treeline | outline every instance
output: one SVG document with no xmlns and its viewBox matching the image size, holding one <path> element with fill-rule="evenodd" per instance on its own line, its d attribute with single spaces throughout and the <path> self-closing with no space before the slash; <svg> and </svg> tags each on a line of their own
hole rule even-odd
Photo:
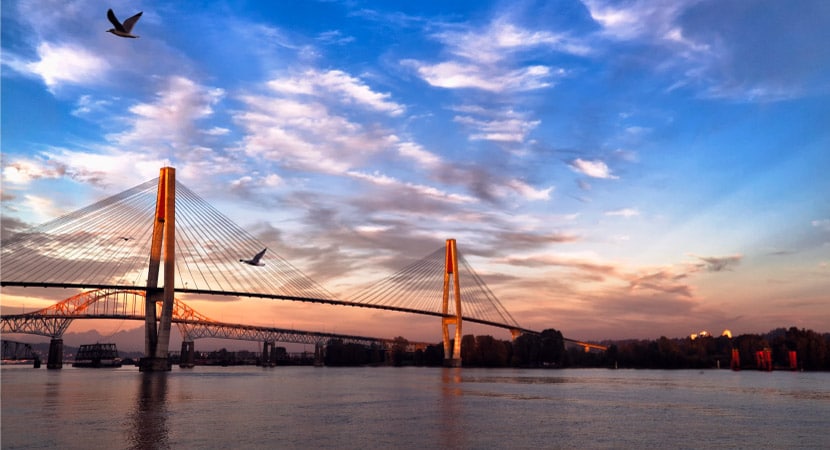
<svg viewBox="0 0 830 450">
<path fill-rule="evenodd" d="M 676 338 L 661 337 L 655 340 L 632 340 L 604 341 L 608 351 L 586 351 L 581 347 L 572 344 L 566 345 L 561 332 L 554 329 L 548 329 L 538 334 L 523 334 L 513 341 L 495 339 L 488 335 L 480 336 L 464 335 L 461 344 L 462 366 L 467 367 L 575 368 L 603 367 L 610 368 L 675 369 L 730 368 L 734 348 L 738 351 L 740 369 L 756 369 L 756 352 L 769 349 L 773 367 L 780 369 L 790 369 L 790 352 L 795 352 L 797 369 L 809 371 L 830 370 L 830 333 L 820 334 L 813 331 L 793 327 L 788 329 L 780 328 L 765 334 L 747 334 L 730 338 L 725 336 L 715 337 L 711 336 Z M 379 364 L 430 366 L 441 366 L 444 360 L 443 345 L 439 343 L 414 351 L 407 351 L 408 341 L 398 336 L 391 352 L 387 354 L 379 348 L 369 348 L 337 341 L 330 342 L 326 349 L 325 365 L 364 365 Z"/>
<path fill-rule="evenodd" d="M 795 352 L 797 370 L 816 371 L 830 370 L 830 333 L 820 334 L 814 331 L 792 327 L 775 329 L 765 334 L 745 334 L 730 338 L 726 336 L 705 336 L 692 339 L 688 337 L 671 339 L 663 337 L 653 341 L 645 340 L 637 340 L 606 342 L 608 349 L 603 355 L 585 355 L 581 358 L 574 354 L 570 362 L 575 366 L 596 367 L 615 365 L 621 368 L 681 369 L 728 368 L 732 367 L 733 349 L 737 350 L 738 358 L 737 367 L 743 369 L 758 369 L 756 352 L 770 350 L 773 367 L 779 369 L 790 369 L 790 352 Z"/>
<path fill-rule="evenodd" d="M 468 335 L 462 336 L 461 347 L 462 365 L 469 367 L 561 367 L 565 359 L 566 352 L 561 332 L 551 329 L 536 335 L 522 335 L 512 342 L 496 339 L 488 335 L 478 336 Z M 374 346 L 370 347 L 333 340 L 326 345 L 324 363 L 329 366 L 382 365 L 403 366 L 407 365 L 424 366 L 442 366 L 444 362 L 443 343 L 428 345 L 425 349 L 409 350 L 409 343 L 404 337 L 396 337 L 390 353 L 384 352 L 381 348 Z"/>
</svg>

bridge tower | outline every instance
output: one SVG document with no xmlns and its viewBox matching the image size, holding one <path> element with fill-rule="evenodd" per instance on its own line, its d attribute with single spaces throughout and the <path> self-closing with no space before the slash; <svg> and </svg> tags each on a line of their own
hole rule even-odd
<svg viewBox="0 0 830 450">
<path fill-rule="evenodd" d="M 160 171 L 153 233 L 150 252 L 149 269 L 146 288 L 145 313 L 145 357 L 140 360 L 139 370 L 143 372 L 162 371 L 172 370 L 168 358 L 169 343 L 174 301 L 175 279 L 175 169 L 171 167 L 162 167 Z M 163 288 L 157 288 L 162 257 L 164 262 Z M 162 300 L 161 318 L 157 320 L 156 305 L 158 300 Z"/>
<path fill-rule="evenodd" d="M 456 243 L 456 239 L 446 239 L 446 258 L 443 290 L 442 313 L 445 315 L 442 318 L 442 324 L 444 351 L 444 365 L 448 367 L 461 367 L 461 355 L 462 325 L 461 300 Z M 447 317 L 449 309 L 450 287 L 451 279 L 452 281 L 452 290 L 454 301 L 454 309 L 455 315 L 451 317 Z M 455 338 L 451 346 L 449 330 L 449 325 L 455 325 Z"/>
</svg>

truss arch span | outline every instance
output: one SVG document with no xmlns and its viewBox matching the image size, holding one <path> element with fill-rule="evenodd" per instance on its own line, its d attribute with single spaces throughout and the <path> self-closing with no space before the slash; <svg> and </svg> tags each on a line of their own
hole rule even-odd
<svg viewBox="0 0 830 450">
<path fill-rule="evenodd" d="M 87 318 L 144 320 L 145 316 L 145 305 L 146 291 L 134 289 L 96 289 L 79 293 L 46 308 L 24 314 L 2 316 L 2 332 L 32 334 L 57 338 L 62 336 L 74 319 Z M 173 317 L 177 322 L 194 322 L 208 324 L 217 322 L 194 310 L 179 299 L 174 300 Z"/>
<path fill-rule="evenodd" d="M 2 316 L 1 333 L 17 333 L 38 335 L 60 339 L 73 320 L 82 319 L 116 319 L 145 320 L 144 307 L 146 294 L 143 290 L 129 289 L 98 289 L 79 293 L 56 304 L 31 313 Z M 179 329 L 184 340 L 191 341 L 202 338 L 213 338 L 269 342 L 282 342 L 321 345 L 332 339 L 369 346 L 374 344 L 384 347 L 391 345 L 391 340 L 372 337 L 285 329 L 218 322 L 203 315 L 176 298 L 173 310 L 173 321 Z"/>
<path fill-rule="evenodd" d="M 122 317 L 127 318 L 139 317 L 143 318 L 145 313 L 144 309 L 146 294 L 145 290 L 131 289 L 116 289 L 98 289 L 82 292 L 46 308 L 24 315 L 37 315 L 49 318 L 97 317 L 116 318 Z M 173 317 L 179 320 L 206 322 L 216 322 L 177 299 L 175 299 L 174 304 Z"/>
</svg>

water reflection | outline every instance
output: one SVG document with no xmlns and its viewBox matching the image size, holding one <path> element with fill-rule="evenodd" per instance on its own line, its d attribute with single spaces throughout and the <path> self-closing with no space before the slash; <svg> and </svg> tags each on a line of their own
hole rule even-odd
<svg viewBox="0 0 830 450">
<path fill-rule="evenodd" d="M 55 375 L 53 374 L 58 371 L 54 371 L 50 372 L 47 372 L 47 380 L 45 388 L 43 415 L 49 419 L 56 420 L 60 417 L 59 411 L 62 405 L 61 394 L 61 384 L 59 374 Z"/>
<path fill-rule="evenodd" d="M 441 389 L 442 393 L 440 405 L 440 438 L 442 443 L 441 448 L 460 448 L 462 443 L 467 442 L 464 432 L 463 422 L 462 418 L 463 412 L 462 403 L 461 372 L 461 368 L 444 368 L 442 371 L 442 380 Z"/>
<path fill-rule="evenodd" d="M 132 416 L 133 425 L 129 439 L 130 448 L 138 449 L 159 448 L 170 448 L 168 432 L 168 410 L 166 401 L 167 389 L 167 373 L 161 372 L 143 372 L 141 376 L 141 380 L 136 399 L 136 404 Z"/>
</svg>

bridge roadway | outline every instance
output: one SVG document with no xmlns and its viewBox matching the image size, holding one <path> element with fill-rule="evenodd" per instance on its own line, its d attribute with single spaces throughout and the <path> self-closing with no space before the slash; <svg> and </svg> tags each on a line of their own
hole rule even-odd
<svg viewBox="0 0 830 450">
<path fill-rule="evenodd" d="M 376 309 L 440 317 L 455 317 L 440 312 L 386 305 L 366 304 L 341 300 L 249 292 L 232 292 L 197 289 L 177 288 L 174 292 L 207 295 L 215 295 L 270 299 L 345 306 Z M 134 286 L 99 284 L 43 283 L 0 281 L 0 286 L 91 289 L 142 291 L 147 290 Z M 225 329 L 238 331 L 242 335 L 255 335 L 273 333 L 279 336 L 289 336 L 296 330 L 291 330 L 224 323 Z M 540 332 L 511 325 L 463 316 L 462 321 L 476 323 L 510 330 L 514 337 L 517 333 L 540 334 Z M 381 342 L 387 345 L 392 340 L 388 339 L 310 332 L 303 331 L 299 333 L 326 338 L 348 339 L 352 342 Z M 587 352 L 591 349 L 606 350 L 605 346 L 563 337 L 563 341 L 583 347 Z M 213 321 L 204 322 L 173 318 L 173 323 L 188 325 L 216 325 L 221 323 Z M 211 332 L 204 329 L 199 337 L 214 337 L 223 338 L 222 333 L 217 331 L 215 336 Z M 300 339 L 298 340 L 288 340 L 273 339 L 269 342 L 319 343 Z M 143 314 L 139 319 L 131 316 L 118 317 L 108 316 L 98 318 L 108 318 L 136 320 L 144 320 Z M 6 332 L 6 318 L 11 316 L 2 315 L 3 331 Z M 79 315 L 65 318 L 68 319 L 79 319 Z M 256 339 L 264 343 L 263 339 Z M 248 338 L 238 338 L 244 340 Z M 237 339 L 232 337 L 228 339 Z"/>
</svg>

